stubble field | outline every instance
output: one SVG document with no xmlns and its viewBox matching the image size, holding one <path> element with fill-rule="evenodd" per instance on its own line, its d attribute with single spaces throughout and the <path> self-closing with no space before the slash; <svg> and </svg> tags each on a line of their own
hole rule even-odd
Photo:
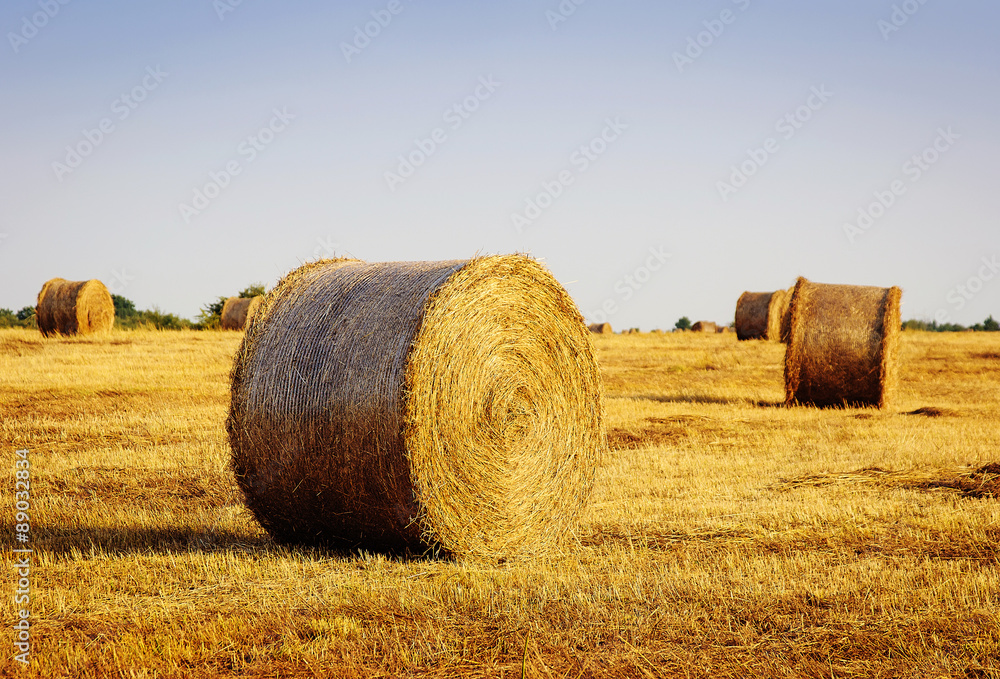
<svg viewBox="0 0 1000 679">
<path fill-rule="evenodd" d="M 31 654 L 28 668 L 19 667 L 8 645 L 0 673 L 29 677 L 441 676 L 446 677 L 751 677 L 1000 677 L 1000 333 L 903 333 L 900 398 L 890 410 L 784 408 L 781 344 L 737 341 L 732 335 L 650 334 L 594 337 L 605 382 L 610 453 L 598 471 L 595 493 L 572 544 L 551 559 L 492 564 L 291 549 L 275 546 L 242 507 L 229 467 L 224 425 L 228 404 L 228 372 L 241 335 L 229 332 L 116 331 L 98 339 L 42 339 L 35 330 L 0 330 L 0 437 L 8 460 L 2 517 L 5 536 L 15 535 L 14 450 L 27 448 L 31 477 Z M 2 619 L 8 631 L 15 622 L 13 574 Z M 9 536 L 4 545 L 7 564 L 19 546 Z"/>
</svg>

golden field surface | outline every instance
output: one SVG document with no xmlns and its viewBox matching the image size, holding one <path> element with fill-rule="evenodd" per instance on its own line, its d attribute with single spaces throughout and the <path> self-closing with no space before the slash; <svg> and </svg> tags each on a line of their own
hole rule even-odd
<svg viewBox="0 0 1000 679">
<path fill-rule="evenodd" d="M 228 371 L 241 334 L 215 331 L 119 331 L 94 339 L 42 339 L 35 330 L 0 330 L 0 438 L 7 471 L 2 516 L 6 565 L 14 558 L 14 450 L 27 448 L 31 479 L 31 656 L 27 669 L 14 662 L 12 645 L 5 646 L 0 675 L 31 677 L 754 677 L 1000 677 L 1000 333 L 902 334 L 900 395 L 891 410 L 783 408 L 782 344 L 737 340 L 733 335 L 641 334 L 594 337 L 605 382 L 610 453 L 598 470 L 594 495 L 571 544 L 551 558 L 488 564 L 276 547 L 243 507 L 230 471 L 224 423 L 228 407 Z M 2 622 L 9 634 L 15 619 L 15 569 L 9 569 Z"/>
</svg>

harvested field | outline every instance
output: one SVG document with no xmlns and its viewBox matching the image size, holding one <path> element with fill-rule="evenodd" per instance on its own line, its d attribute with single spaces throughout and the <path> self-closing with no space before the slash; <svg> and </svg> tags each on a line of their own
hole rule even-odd
<svg viewBox="0 0 1000 679">
<path fill-rule="evenodd" d="M 277 546 L 243 507 L 230 469 L 225 423 L 229 400 L 229 373 L 240 333 L 113 331 L 103 339 L 41 339 L 35 330 L 0 330 L 0 438 L 7 442 L 9 487 L 13 489 L 13 450 L 29 449 L 32 507 L 32 664 L 17 677 L 253 677 L 257 676 L 436 677 L 1000 677 L 1000 448 L 1000 336 L 996 333 L 902 333 L 898 397 L 888 409 L 785 407 L 781 343 L 737 342 L 735 334 L 647 333 L 593 337 L 605 385 L 610 453 L 597 470 L 595 490 L 572 545 L 543 559 L 488 565 L 469 560 L 421 559 Z M 7 535 L 14 535 L 12 502 L 2 514 Z M 8 652 L 0 674 L 16 674 Z"/>
</svg>

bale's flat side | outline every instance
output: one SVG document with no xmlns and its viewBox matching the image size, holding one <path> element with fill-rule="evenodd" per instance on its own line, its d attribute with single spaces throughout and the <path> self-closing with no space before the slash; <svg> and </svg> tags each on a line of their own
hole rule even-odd
<svg viewBox="0 0 1000 679">
<path fill-rule="evenodd" d="M 768 301 L 766 322 L 767 327 L 764 339 L 775 341 L 779 341 L 781 336 L 782 320 L 785 308 L 787 307 L 787 297 L 788 293 L 784 290 L 779 290 L 772 293 Z"/>
<path fill-rule="evenodd" d="M 887 408 L 895 398 L 898 384 L 900 345 L 902 328 L 901 323 L 901 291 L 899 287 L 893 286 L 888 290 L 883 306 L 882 362 L 881 381 L 883 385 L 879 408 Z"/>
<path fill-rule="evenodd" d="M 779 335 L 778 338 L 781 343 L 788 344 L 791 330 L 791 307 L 792 299 L 795 289 L 795 284 L 786 290 L 782 300 L 782 304 L 780 312 L 781 316 Z"/>
<path fill-rule="evenodd" d="M 243 326 L 245 329 L 249 323 L 251 323 L 263 299 L 263 295 L 259 295 L 252 298 L 247 308 L 246 317 Z"/>
<path fill-rule="evenodd" d="M 591 492 L 595 471 L 606 447 L 601 380 L 592 340 L 572 299 L 551 274 L 535 261 L 519 255 L 475 259 L 450 278 L 432 298 L 408 364 L 407 444 L 417 486 L 425 543 L 445 545 L 452 552 L 492 557 L 548 551 L 573 527 Z"/>
<path fill-rule="evenodd" d="M 224 330 L 243 330 L 246 324 L 248 316 L 250 315 L 252 310 L 256 309 L 260 302 L 260 296 L 252 298 L 231 297 L 226 300 L 223 307 L 220 318 L 220 327 Z"/>
<path fill-rule="evenodd" d="M 586 326 L 560 285 L 560 297 L 548 286 L 542 267 L 525 257 L 492 257 L 468 261 L 366 264 L 355 260 L 324 260 L 297 269 L 266 295 L 248 328 L 234 362 L 228 428 L 234 472 L 248 506 L 276 541 L 423 552 L 430 550 L 492 557 L 539 550 L 567 529 L 587 492 L 604 440 L 599 376 Z"/>
<path fill-rule="evenodd" d="M 56 278 L 46 282 L 39 293 L 36 308 L 36 319 L 38 327 L 43 336 L 89 334 L 102 333 L 110 330 L 114 323 L 114 305 L 109 290 L 98 280 L 72 281 Z"/>
<path fill-rule="evenodd" d="M 806 292 L 807 280 L 803 277 L 799 277 L 793 289 L 787 315 L 787 345 L 785 354 L 784 371 L 786 394 L 786 404 L 790 405 L 795 402 L 802 374 L 802 355 L 804 340 L 805 322 L 804 313 L 805 305 L 802 298 Z"/>
<path fill-rule="evenodd" d="M 890 400 L 896 377 L 898 358 L 900 292 L 898 288 L 817 284 L 800 278 L 795 288 L 790 311 L 790 334 L 785 364 L 786 402 L 830 406 L 851 405 L 885 407 Z"/>
<path fill-rule="evenodd" d="M 752 292 L 746 291 L 738 298 L 735 315 L 735 327 L 738 340 L 763 339 L 767 336 L 769 320 L 769 305 L 773 293 L 763 292 Z"/>
<path fill-rule="evenodd" d="M 717 333 L 717 326 L 714 322 L 704 321 L 697 321 L 691 327 L 692 332 Z"/>
</svg>

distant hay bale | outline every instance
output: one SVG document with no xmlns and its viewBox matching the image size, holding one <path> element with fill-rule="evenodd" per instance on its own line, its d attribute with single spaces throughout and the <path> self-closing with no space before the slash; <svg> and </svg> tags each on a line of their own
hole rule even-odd
<svg viewBox="0 0 1000 679">
<path fill-rule="evenodd" d="M 597 323 L 589 325 L 588 328 L 592 333 L 599 334 L 613 334 L 612 327 L 610 323 L 605 322 L 603 323 Z"/>
<path fill-rule="evenodd" d="M 785 291 L 784 299 L 783 299 L 780 312 L 780 326 L 779 341 L 787 345 L 789 341 L 791 321 L 791 301 L 795 287 L 794 285 Z"/>
<path fill-rule="evenodd" d="M 84 281 L 68 281 L 58 277 L 45 282 L 37 297 L 36 316 L 37 325 L 43 336 L 62 335 L 68 336 L 108 332 L 114 325 L 115 312 L 113 300 L 108 290 L 102 282 L 95 279 Z"/>
<path fill-rule="evenodd" d="M 790 334 L 785 360 L 786 404 L 799 403 L 821 406 L 876 406 L 883 409 L 891 401 L 897 381 L 899 348 L 901 290 L 897 287 L 885 288 L 862 286 L 818 284 L 799 277 L 793 293 L 790 310 Z"/>
<path fill-rule="evenodd" d="M 717 333 L 722 334 L 730 333 L 731 332 L 731 328 L 727 326 L 718 326 L 717 331 Z"/>
<path fill-rule="evenodd" d="M 716 323 L 707 321 L 697 321 L 691 327 L 691 331 L 695 332 L 714 333 L 718 332 Z"/>
<path fill-rule="evenodd" d="M 486 257 L 460 261 L 367 263 L 356 260 L 322 260 L 294 270 L 266 295 L 234 360 L 227 431 L 232 449 L 232 467 L 248 508 L 276 541 L 379 550 L 442 553 L 491 559 L 547 552 L 567 535 L 588 498 L 600 457 L 606 448 L 601 381 L 591 337 L 572 299 L 553 277 L 534 260 L 520 255 Z"/>
<path fill-rule="evenodd" d="M 262 300 L 262 296 L 256 296 L 251 298 L 235 297 L 231 297 L 226 300 L 222 309 L 220 327 L 225 330 L 244 330 L 248 320 L 252 318 Z"/>
<path fill-rule="evenodd" d="M 781 319 L 787 300 L 787 294 L 783 289 L 773 292 L 744 292 L 737 301 L 735 317 L 735 327 L 738 340 L 760 339 L 777 341 L 781 334 Z"/>
</svg>

